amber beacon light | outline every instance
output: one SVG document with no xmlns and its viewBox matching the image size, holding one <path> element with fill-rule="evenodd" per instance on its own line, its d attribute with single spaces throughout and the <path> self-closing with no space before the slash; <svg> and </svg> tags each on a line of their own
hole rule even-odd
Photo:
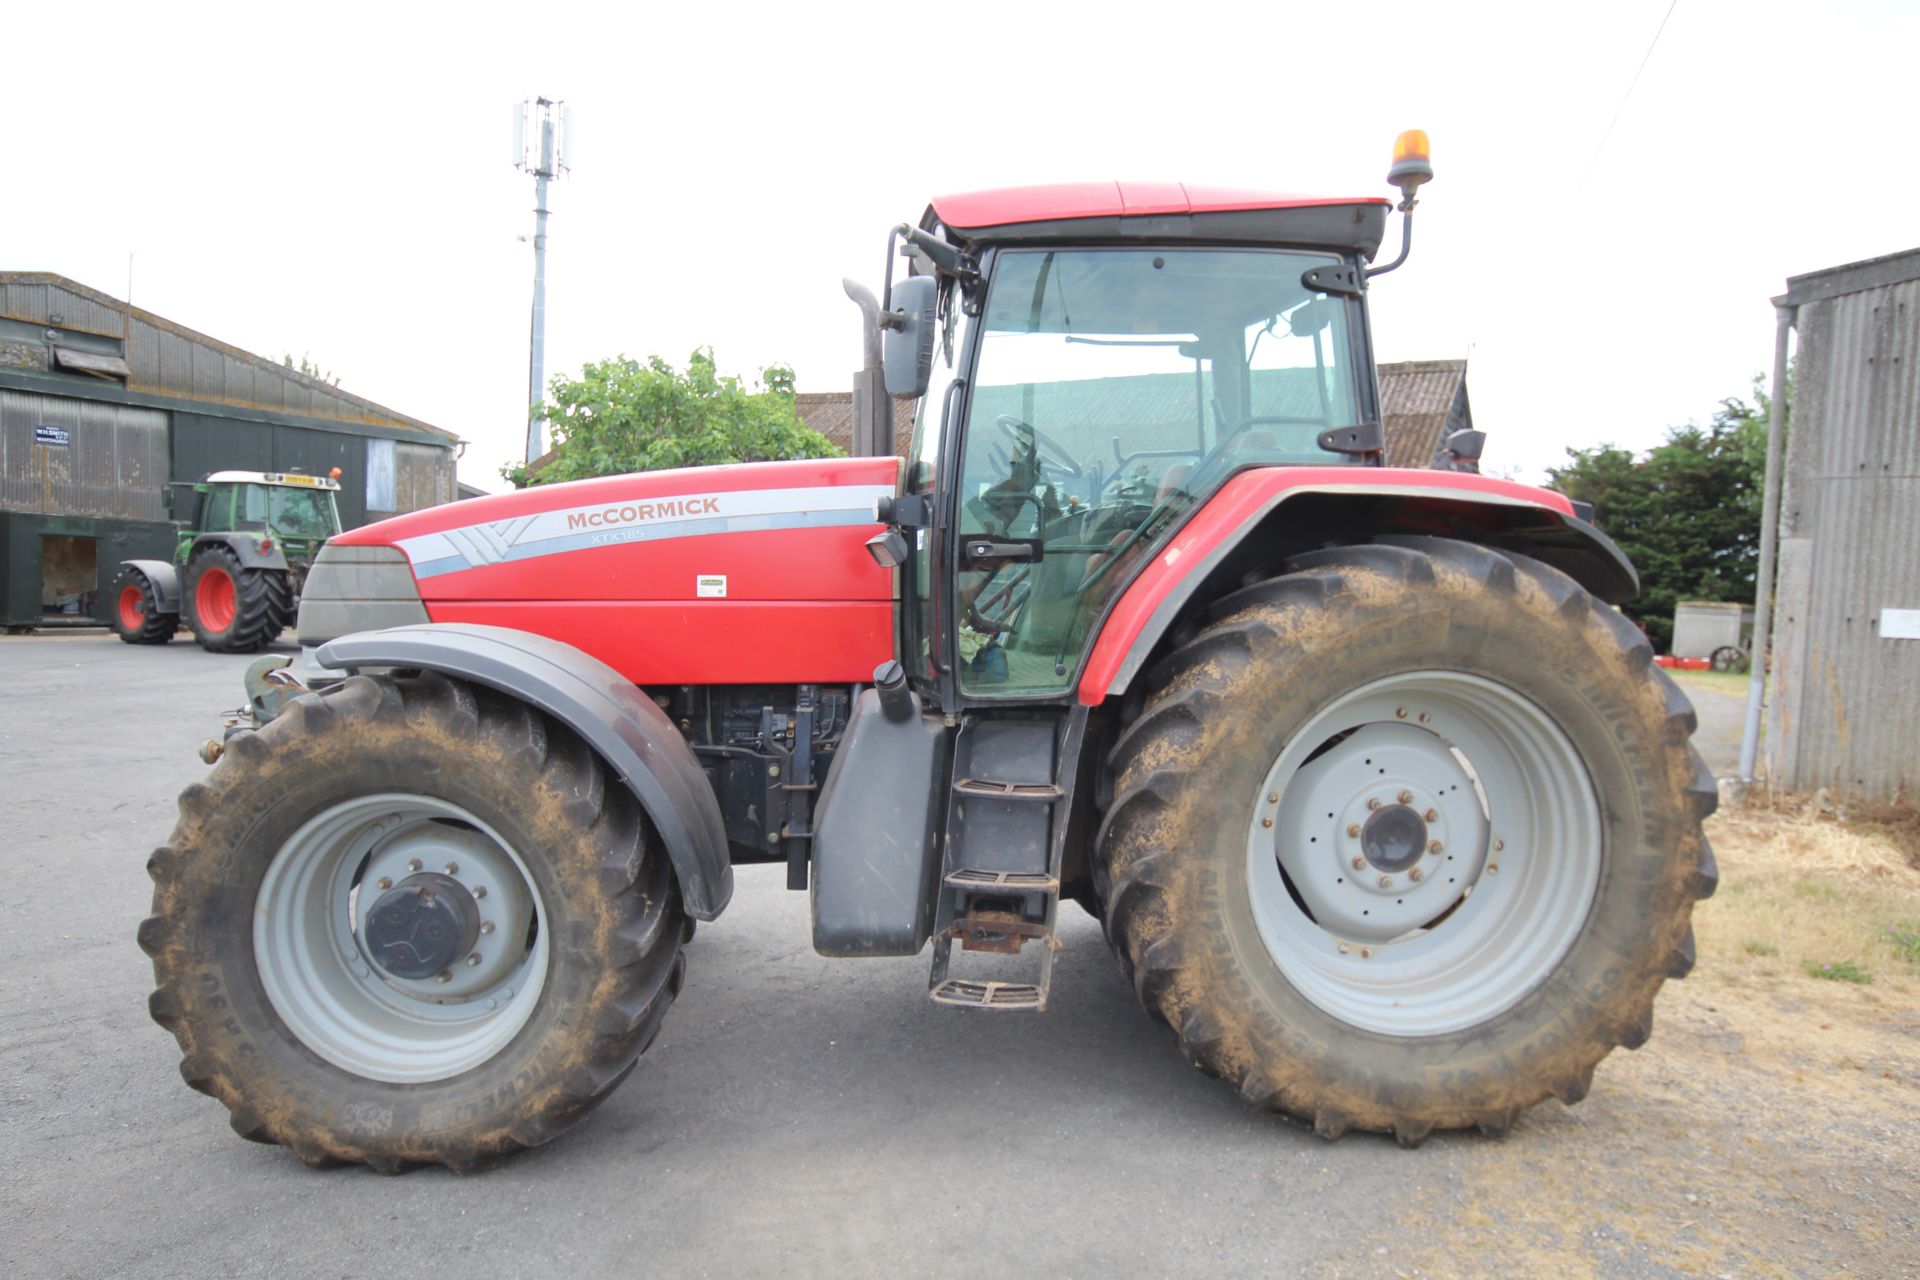
<svg viewBox="0 0 1920 1280">
<path fill-rule="evenodd" d="M 1395 142 L 1392 165 L 1388 175 L 1388 182 L 1400 189 L 1406 203 L 1400 207 L 1404 210 L 1411 207 L 1418 188 L 1433 178 L 1428 136 L 1423 130 L 1411 129 L 1400 133 Z"/>
</svg>

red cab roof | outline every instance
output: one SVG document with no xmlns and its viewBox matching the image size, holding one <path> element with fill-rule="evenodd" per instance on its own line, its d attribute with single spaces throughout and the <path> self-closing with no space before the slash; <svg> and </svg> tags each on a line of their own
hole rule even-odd
<svg viewBox="0 0 1920 1280">
<path fill-rule="evenodd" d="M 1222 213 L 1258 210 L 1389 204 L 1385 197 L 1310 197 L 1236 189 L 1190 186 L 1182 183 L 1109 181 L 1010 188 L 935 197 L 931 205 L 942 223 L 958 230 L 1077 219 Z"/>
</svg>

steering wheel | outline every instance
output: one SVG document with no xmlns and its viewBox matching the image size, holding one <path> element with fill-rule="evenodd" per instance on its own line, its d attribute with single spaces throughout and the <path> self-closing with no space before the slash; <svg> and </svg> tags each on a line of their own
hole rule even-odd
<svg viewBox="0 0 1920 1280">
<path fill-rule="evenodd" d="M 1077 479 L 1082 473 L 1082 468 L 1067 450 L 1035 427 L 1011 415 L 1001 414 L 996 417 L 995 424 L 1017 448 L 1025 443 L 1020 433 L 1025 431 L 1038 452 L 1045 456 L 1046 463 Z"/>
<path fill-rule="evenodd" d="M 1031 565 L 1020 564 L 1002 580 L 1001 572 L 997 567 L 986 583 L 981 584 L 978 594 L 966 604 L 966 622 L 976 630 L 988 635 L 1001 636 L 1013 629 L 1031 592 Z"/>
</svg>

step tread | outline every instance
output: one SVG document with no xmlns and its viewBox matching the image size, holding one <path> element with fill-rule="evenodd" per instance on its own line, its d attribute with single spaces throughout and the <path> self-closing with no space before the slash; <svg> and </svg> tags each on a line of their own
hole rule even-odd
<svg viewBox="0 0 1920 1280">
<path fill-rule="evenodd" d="M 1064 798 L 1061 788 L 1051 783 L 1016 783 L 974 778 L 957 779 L 953 784 L 954 792 L 964 795 L 987 798 L 1052 802 Z"/>
<path fill-rule="evenodd" d="M 1044 1008 L 1045 996 L 1041 988 L 1033 983 L 990 981 L 977 981 L 949 978 L 930 990 L 929 997 L 936 1002 L 961 1007 L 1040 1010 Z"/>
<path fill-rule="evenodd" d="M 1058 893 L 1059 886 L 1057 878 L 1043 872 L 1012 871 L 960 868 L 945 874 L 945 884 L 950 887 L 977 891 L 997 889 L 1011 891 Z"/>
</svg>

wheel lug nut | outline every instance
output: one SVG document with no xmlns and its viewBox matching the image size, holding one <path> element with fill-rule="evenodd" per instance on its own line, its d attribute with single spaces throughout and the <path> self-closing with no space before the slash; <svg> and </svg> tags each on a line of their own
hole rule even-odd
<svg viewBox="0 0 1920 1280">
<path fill-rule="evenodd" d="M 1353 823 L 1348 825 L 1346 834 L 1351 838 L 1359 838 L 1362 829 L 1359 823 Z"/>
<path fill-rule="evenodd" d="M 1414 867 L 1409 870 L 1409 878 L 1416 883 L 1423 879 L 1423 874 L 1419 867 Z"/>
<path fill-rule="evenodd" d="M 1437 840 L 1429 842 L 1428 849 L 1429 853 L 1437 854 L 1443 851 L 1442 841 Z"/>
<path fill-rule="evenodd" d="M 1273 818 L 1262 818 L 1262 827 L 1269 828 L 1273 827 L 1274 823 Z"/>
<path fill-rule="evenodd" d="M 1351 861 L 1352 870 L 1363 870 L 1366 865 L 1366 859 L 1361 856 L 1355 856 Z"/>
<path fill-rule="evenodd" d="M 1408 714 L 1407 710 L 1403 707 L 1401 708 L 1397 708 L 1395 712 L 1396 718 L 1403 719 L 1407 718 Z"/>
<path fill-rule="evenodd" d="M 483 886 L 475 886 L 472 890 L 472 896 L 476 899 L 484 899 L 487 895 L 487 889 Z"/>
<path fill-rule="evenodd" d="M 451 975 L 450 971 L 443 970 L 436 976 L 436 982 L 445 983 L 451 980 Z"/>
<path fill-rule="evenodd" d="M 458 864 L 451 861 L 445 864 L 444 871 L 446 875 L 451 876 L 457 875 L 459 870 Z"/>
<path fill-rule="evenodd" d="M 1382 807 L 1382 803 L 1377 797 L 1368 799 L 1367 806 L 1369 810 L 1377 811 Z"/>
<path fill-rule="evenodd" d="M 1489 863 L 1486 869 L 1488 874 L 1496 874 L 1499 870 L 1499 865 L 1496 863 Z"/>
<path fill-rule="evenodd" d="M 1267 803 L 1272 804 L 1277 804 L 1280 798 L 1277 792 L 1270 792 L 1267 797 Z"/>
<path fill-rule="evenodd" d="M 495 927 L 493 922 L 488 921 L 481 924 L 480 929 L 480 933 L 484 935 L 493 933 Z"/>
<path fill-rule="evenodd" d="M 411 872 L 418 872 L 422 870 L 423 865 L 420 859 L 411 859 L 407 864 L 407 869 Z"/>
<path fill-rule="evenodd" d="M 481 957 L 477 954 L 469 954 L 466 960 L 466 964 L 471 967 L 481 964 Z"/>
<path fill-rule="evenodd" d="M 381 876 L 376 882 L 377 888 L 384 891 L 392 887 L 392 882 L 389 877 Z"/>
<path fill-rule="evenodd" d="M 1493 851 L 1500 852 L 1504 850 L 1504 841 L 1496 837 L 1493 843 Z"/>
<path fill-rule="evenodd" d="M 1431 823 L 1437 821 L 1439 817 L 1438 809 L 1429 808 L 1424 812 L 1423 817 L 1424 821 Z"/>
<path fill-rule="evenodd" d="M 1413 796 L 1410 790 L 1404 789 L 1398 792 L 1397 799 L 1400 804 L 1405 805 L 1409 804 L 1413 801 Z"/>
<path fill-rule="evenodd" d="M 1391 876 L 1382 874 L 1379 878 L 1378 883 L 1381 888 L 1389 888 L 1393 885 Z"/>
</svg>

